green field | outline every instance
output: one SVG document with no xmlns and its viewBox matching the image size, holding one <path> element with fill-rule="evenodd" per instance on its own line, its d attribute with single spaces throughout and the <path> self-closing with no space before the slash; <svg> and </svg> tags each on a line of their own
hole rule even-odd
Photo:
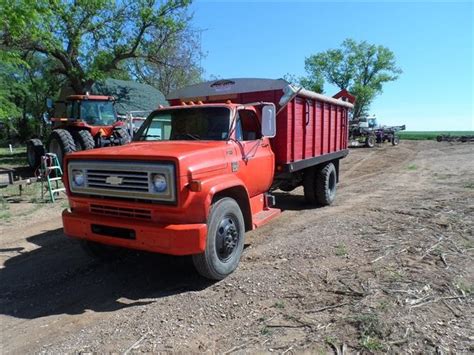
<svg viewBox="0 0 474 355">
<path fill-rule="evenodd" d="M 460 136 L 467 135 L 474 135 L 474 131 L 403 131 L 398 133 L 401 139 L 410 140 L 435 140 L 437 136 L 442 135 Z"/>
</svg>

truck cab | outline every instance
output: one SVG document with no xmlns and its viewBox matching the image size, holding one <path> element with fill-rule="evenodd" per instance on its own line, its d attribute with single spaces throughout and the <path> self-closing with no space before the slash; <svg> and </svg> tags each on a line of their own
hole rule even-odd
<svg viewBox="0 0 474 355">
<path fill-rule="evenodd" d="M 330 109 L 330 114 L 325 120 L 324 127 L 333 127 L 320 148 L 310 147 L 317 155 L 286 162 L 277 157 L 275 147 L 296 142 L 300 148 L 300 141 L 282 133 L 278 142 L 277 125 L 277 105 L 288 83 L 281 81 L 255 81 L 259 88 L 268 88 L 277 95 L 272 101 L 240 100 L 231 93 L 217 98 L 200 96 L 192 100 L 175 101 L 171 106 L 158 109 L 152 112 L 138 130 L 130 144 L 78 152 L 66 156 L 64 181 L 71 207 L 62 213 L 65 235 L 79 239 L 88 252 L 100 256 L 109 251 L 106 245 L 176 255 L 191 255 L 197 271 L 204 277 L 215 280 L 223 279 L 237 268 L 244 246 L 245 232 L 261 226 L 280 214 L 271 192 L 281 186 L 282 181 L 295 187 L 304 183 L 305 195 L 310 203 L 330 204 L 334 200 L 339 160 L 347 154 L 343 137 L 347 137 L 344 109 L 349 108 L 348 104 L 306 92 L 313 100 L 328 100 L 321 105 L 313 104 L 315 108 Z M 315 112 L 293 120 L 309 125 L 311 120 L 320 116 Z M 284 112 L 286 105 L 280 105 L 280 119 L 285 118 L 289 111 L 300 112 L 297 108 L 289 108 Z M 223 89 L 219 83 L 202 84 L 209 90 Z M 301 103 L 295 96 L 288 95 L 294 104 Z M 257 94 L 263 99 L 270 96 Z"/>
</svg>

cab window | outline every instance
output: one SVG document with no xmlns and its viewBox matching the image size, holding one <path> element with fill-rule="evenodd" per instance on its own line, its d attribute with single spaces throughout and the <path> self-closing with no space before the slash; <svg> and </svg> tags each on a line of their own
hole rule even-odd
<svg viewBox="0 0 474 355">
<path fill-rule="evenodd" d="M 256 140 L 261 138 L 261 130 L 257 115 L 253 110 L 242 109 L 238 111 L 237 121 L 236 122 L 235 134 L 237 140 L 246 141 Z"/>
</svg>

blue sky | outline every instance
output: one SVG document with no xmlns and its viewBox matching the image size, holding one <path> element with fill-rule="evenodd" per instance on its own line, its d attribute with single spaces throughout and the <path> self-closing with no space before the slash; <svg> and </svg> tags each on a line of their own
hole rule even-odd
<svg viewBox="0 0 474 355">
<path fill-rule="evenodd" d="M 324 2 L 316 1 L 216 1 L 196 0 L 192 6 L 194 27 L 202 30 L 202 49 L 207 55 L 202 61 L 206 77 L 248 77 L 279 78 L 288 73 L 298 76 L 304 75 L 304 59 L 312 54 L 332 48 L 337 48 L 346 37 L 386 46 L 394 52 L 403 73 L 398 80 L 385 85 L 383 94 L 375 99 L 370 112 L 376 114 L 381 124 L 406 124 L 408 130 L 474 130 L 473 93 L 473 56 L 474 9 L 472 1 L 424 1 L 420 2 L 402 1 L 381 1 L 375 2 L 341 1 Z M 338 91 L 335 87 L 325 86 L 326 94 L 331 95 Z"/>
</svg>

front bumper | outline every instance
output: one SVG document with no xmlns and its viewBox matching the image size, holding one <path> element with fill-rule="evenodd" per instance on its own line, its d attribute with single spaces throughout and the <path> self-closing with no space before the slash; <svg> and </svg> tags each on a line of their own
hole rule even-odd
<svg viewBox="0 0 474 355">
<path fill-rule="evenodd" d="M 64 210 L 62 214 L 64 233 L 69 237 L 94 241 L 99 243 L 165 254 L 178 255 L 187 255 L 198 254 L 204 252 L 206 241 L 207 228 L 206 224 L 159 224 L 152 222 L 138 220 L 126 219 L 120 220 L 113 217 L 99 216 L 87 213 L 80 213 L 68 210 Z M 101 230 L 113 229 L 130 230 L 132 235 L 125 238 L 102 234 Z"/>
</svg>

